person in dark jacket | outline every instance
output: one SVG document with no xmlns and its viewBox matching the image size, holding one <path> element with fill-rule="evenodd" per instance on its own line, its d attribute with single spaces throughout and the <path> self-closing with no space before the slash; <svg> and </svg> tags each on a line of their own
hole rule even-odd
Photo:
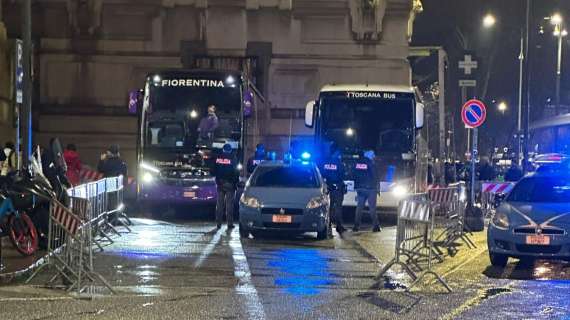
<svg viewBox="0 0 570 320">
<path fill-rule="evenodd" d="M 265 151 L 265 148 L 263 144 L 257 144 L 254 156 L 249 159 L 248 158 L 247 168 L 248 174 L 252 174 L 256 167 L 263 161 L 267 159 L 267 155 Z"/>
<path fill-rule="evenodd" d="M 510 166 L 505 175 L 505 181 L 511 182 L 515 182 L 520 180 L 523 176 L 523 172 L 522 171 L 517 164 L 516 161 L 512 161 Z"/>
<path fill-rule="evenodd" d="M 122 175 L 126 180 L 128 171 L 126 163 L 120 158 L 120 149 L 118 145 L 111 145 L 102 155 L 97 167 L 98 171 L 105 177 L 116 177 Z"/>
<path fill-rule="evenodd" d="M 479 180 L 484 181 L 491 181 L 495 179 L 496 175 L 495 169 L 490 165 L 489 160 L 488 158 L 484 157 L 483 157 L 480 164 L 479 171 Z"/>
<path fill-rule="evenodd" d="M 374 151 L 369 150 L 364 153 L 364 156 L 355 163 L 354 171 L 355 175 L 355 188 L 357 192 L 357 206 L 355 215 L 355 219 L 353 231 L 355 232 L 359 231 L 360 227 L 363 210 L 366 203 L 368 203 L 369 210 L 373 223 L 373 232 L 377 232 L 381 231 L 378 216 L 376 211 L 377 201 L 377 197 L 379 185 L 379 180 L 376 168 L 374 162 L 375 156 Z"/>
<path fill-rule="evenodd" d="M 199 134 L 199 139 L 209 141 L 213 138 L 214 131 L 219 127 L 219 120 L 216 114 L 216 109 L 215 105 L 209 105 L 208 108 L 208 113 L 206 117 L 202 118 L 197 129 Z"/>
<path fill-rule="evenodd" d="M 238 163 L 237 158 L 233 154 L 231 144 L 225 144 L 222 149 L 222 153 L 216 157 L 215 164 L 212 172 L 215 177 L 215 181 L 217 186 L 217 192 L 216 215 L 217 228 L 220 229 L 222 224 L 224 213 L 226 216 L 228 227 L 230 229 L 234 227 L 233 222 L 234 201 L 238 183 L 239 181 L 239 171 L 237 167 Z"/>
<path fill-rule="evenodd" d="M 68 144 L 64 152 L 63 156 L 67 166 L 67 170 L 66 175 L 70 183 L 74 186 L 79 185 L 81 181 L 80 177 L 80 173 L 82 165 L 80 159 L 79 155 L 77 152 L 76 146 L 73 144 Z"/>
<path fill-rule="evenodd" d="M 332 143 L 330 146 L 328 154 L 323 160 L 319 167 L 321 173 L 327 184 L 330 198 L 330 211 L 335 224 L 337 232 L 341 234 L 346 230 L 343 226 L 343 206 L 342 206 L 346 189 L 344 182 L 344 166 L 342 162 L 341 154 L 336 144 Z"/>
</svg>

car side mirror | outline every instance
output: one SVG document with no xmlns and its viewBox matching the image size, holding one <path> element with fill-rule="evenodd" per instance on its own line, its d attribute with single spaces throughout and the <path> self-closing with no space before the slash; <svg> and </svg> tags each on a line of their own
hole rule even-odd
<svg viewBox="0 0 570 320">
<path fill-rule="evenodd" d="M 309 128 L 312 128 L 314 125 L 314 121 L 315 111 L 316 101 L 311 101 L 306 104 L 305 117 L 305 126 Z"/>
<path fill-rule="evenodd" d="M 496 208 L 498 208 L 505 199 L 506 198 L 506 194 L 504 193 L 496 193 L 494 197 L 494 201 L 493 206 Z"/>
<path fill-rule="evenodd" d="M 423 128 L 424 124 L 424 105 L 425 104 L 417 102 L 419 103 L 416 103 L 416 108 L 415 112 L 416 120 L 416 129 L 420 129 Z"/>
<path fill-rule="evenodd" d="M 129 92 L 128 111 L 129 114 L 137 114 L 142 108 L 143 97 L 142 92 L 140 89 L 136 89 L 138 90 L 133 90 Z"/>
</svg>

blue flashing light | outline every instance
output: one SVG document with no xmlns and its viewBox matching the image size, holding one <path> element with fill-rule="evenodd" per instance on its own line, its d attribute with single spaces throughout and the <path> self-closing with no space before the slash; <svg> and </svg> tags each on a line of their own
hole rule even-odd
<svg viewBox="0 0 570 320">
<path fill-rule="evenodd" d="M 311 154 L 310 153 L 305 151 L 305 153 L 304 151 L 301 155 L 301 157 L 303 160 L 307 160 L 311 158 Z"/>
</svg>

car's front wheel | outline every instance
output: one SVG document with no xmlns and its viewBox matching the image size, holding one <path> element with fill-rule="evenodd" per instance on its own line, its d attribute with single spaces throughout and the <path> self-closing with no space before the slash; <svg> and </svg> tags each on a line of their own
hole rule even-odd
<svg viewBox="0 0 570 320">
<path fill-rule="evenodd" d="M 504 268 L 507 264 L 508 260 L 509 257 L 507 255 L 491 252 L 489 252 L 490 261 L 493 266 L 498 267 Z"/>
<path fill-rule="evenodd" d="M 327 223 L 323 229 L 323 230 L 317 232 L 317 239 L 320 240 L 324 240 L 328 238 L 330 233 L 330 225 Z"/>
</svg>

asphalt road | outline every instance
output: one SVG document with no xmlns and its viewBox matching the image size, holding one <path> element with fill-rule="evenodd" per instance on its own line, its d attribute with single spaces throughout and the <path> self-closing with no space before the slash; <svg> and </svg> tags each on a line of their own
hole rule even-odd
<svg viewBox="0 0 570 320">
<path fill-rule="evenodd" d="M 374 277 L 381 266 L 391 258 L 395 228 L 387 225 L 380 234 L 348 232 L 345 236 L 318 242 L 312 234 L 294 237 L 271 234 L 261 238 L 240 239 L 238 230 L 216 229 L 214 223 L 203 219 L 159 221 L 136 218 L 132 233 L 124 235 L 96 256 L 95 267 L 117 290 L 116 296 L 97 286 L 98 296 L 89 301 L 74 299 L 59 290 L 49 290 L 41 287 L 47 276 L 41 276 L 34 281 L 35 286 L 19 285 L 0 287 L 0 319 L 454 319 L 570 319 L 569 287 L 570 267 L 563 263 L 539 261 L 529 264 L 513 262 L 504 270 L 490 269 L 484 247 L 465 252 L 465 257 L 449 260 L 458 264 L 442 272 L 455 292 L 444 294 L 440 287 L 428 282 L 409 294 L 401 290 L 409 282 L 402 273 L 392 272 L 379 287 Z"/>
</svg>

